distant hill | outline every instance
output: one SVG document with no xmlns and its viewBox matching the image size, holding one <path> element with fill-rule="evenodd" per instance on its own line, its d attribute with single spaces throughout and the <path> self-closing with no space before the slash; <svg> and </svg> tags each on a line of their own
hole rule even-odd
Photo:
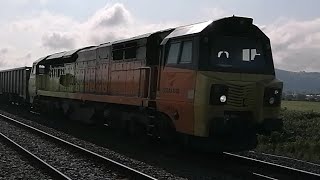
<svg viewBox="0 0 320 180">
<path fill-rule="evenodd" d="M 284 92 L 289 91 L 300 93 L 304 92 L 305 93 L 320 93 L 320 73 L 316 72 L 294 72 L 277 69 L 276 68 L 276 72 L 277 78 L 284 82 Z"/>
</svg>

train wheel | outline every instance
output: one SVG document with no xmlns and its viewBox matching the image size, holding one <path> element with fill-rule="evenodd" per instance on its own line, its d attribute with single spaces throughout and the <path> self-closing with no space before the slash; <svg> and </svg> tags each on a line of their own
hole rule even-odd
<svg viewBox="0 0 320 180">
<path fill-rule="evenodd" d="M 150 139 L 148 135 L 147 134 L 147 130 L 145 125 L 133 120 L 128 120 L 126 123 L 125 128 L 126 134 L 129 135 L 130 138 L 132 138 L 137 141 L 137 142 L 142 144 L 147 142 Z"/>
<path fill-rule="evenodd" d="M 169 143 L 174 143 L 172 142 L 176 141 L 177 135 L 174 127 L 169 118 L 164 115 L 160 114 L 158 116 L 157 114 L 157 119 L 158 119 L 156 124 L 157 134 L 159 134 L 160 139 L 162 142 Z"/>
<path fill-rule="evenodd" d="M 135 126 L 133 121 L 129 120 L 127 120 L 125 126 L 125 132 L 130 136 L 134 136 L 135 134 Z"/>
</svg>

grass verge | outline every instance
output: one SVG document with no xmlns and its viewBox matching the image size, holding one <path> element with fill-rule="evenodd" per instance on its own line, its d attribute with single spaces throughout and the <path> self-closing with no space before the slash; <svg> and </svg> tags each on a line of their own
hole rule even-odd
<svg viewBox="0 0 320 180">
<path fill-rule="evenodd" d="M 284 108 L 288 110 L 305 111 L 311 111 L 320 113 L 320 102 L 301 101 L 282 101 L 281 104 L 282 108 Z"/>
<path fill-rule="evenodd" d="M 320 113 L 311 111 L 307 112 L 287 110 L 282 110 L 282 116 L 284 123 L 284 129 L 280 132 L 273 132 L 270 136 L 258 135 L 259 144 L 256 150 L 262 152 L 269 153 L 286 156 L 313 162 L 320 163 Z"/>
</svg>

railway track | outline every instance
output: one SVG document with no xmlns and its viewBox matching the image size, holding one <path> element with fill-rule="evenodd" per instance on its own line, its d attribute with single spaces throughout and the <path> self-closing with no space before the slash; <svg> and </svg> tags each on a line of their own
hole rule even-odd
<svg viewBox="0 0 320 180">
<path fill-rule="evenodd" d="M 11 145 L 12 145 L 21 152 L 25 154 L 28 158 L 29 159 L 35 162 L 40 164 L 37 165 L 40 165 L 45 168 L 47 172 L 48 172 L 50 176 L 58 179 L 62 179 L 71 180 L 71 178 L 66 175 L 49 164 L 44 161 L 40 158 L 29 151 L 23 147 L 21 146 L 13 140 L 1 133 L 0 134 L 1 138 L 5 140 Z"/>
<path fill-rule="evenodd" d="M 19 121 L 2 114 L 0 114 L 1 119 L 20 127 L 24 128 L 30 132 L 35 133 L 48 140 L 55 143 L 58 143 L 66 148 L 71 149 L 76 152 L 97 162 L 101 162 L 108 167 L 119 174 L 123 174 L 123 178 L 130 179 L 154 180 L 157 179 L 125 165 L 108 158 L 86 149 L 77 145 L 64 140 L 58 137 L 54 136 L 36 128 L 23 123 Z M 55 167 L 46 162 L 42 159 L 26 149 L 10 138 L 1 133 L 0 132 L 1 137 L 24 153 L 30 158 L 42 164 L 50 174 L 52 177 L 56 177 L 59 179 L 73 179 L 58 169 L 58 167 Z"/>
<path fill-rule="evenodd" d="M 269 161 L 258 160 L 254 158 L 250 158 L 245 156 L 226 152 L 223 155 L 227 157 L 225 162 L 235 163 L 230 169 L 229 173 L 233 173 L 234 170 L 241 176 L 246 177 L 249 179 L 320 179 L 320 175 L 315 173 L 305 171 L 293 168 L 290 166 L 285 166 L 269 162 Z M 139 177 L 133 174 L 136 172 L 128 172 L 131 170 L 127 170 L 125 174 L 132 174 L 130 179 L 156 179 L 147 175 L 146 177 L 144 176 Z M 28 125 L 22 123 L 7 116 L 0 114 L 0 117 L 6 118 L 9 121 L 20 125 L 29 129 Z M 40 130 L 33 130 L 36 128 L 31 127 L 32 131 L 36 131 L 41 134 Z M 59 137 L 57 142 L 60 142 Z M 97 157 L 91 157 L 94 158 L 100 159 Z M 230 166 L 229 164 L 225 166 Z"/>
<path fill-rule="evenodd" d="M 320 174 L 310 172 L 290 167 L 277 164 L 265 161 L 259 160 L 244 156 L 227 152 L 222 153 L 232 161 L 233 160 L 241 164 L 243 164 L 243 166 L 247 166 L 253 175 L 260 179 L 288 179 L 292 180 L 297 179 L 306 179 L 311 180 L 316 179 L 320 179 Z"/>
<path fill-rule="evenodd" d="M 301 163 L 307 165 L 318 167 L 320 170 L 320 164 L 318 164 L 302 160 L 294 158 L 278 155 L 271 154 L 265 153 L 261 153 L 253 151 L 249 151 L 247 152 L 251 154 L 249 155 L 255 155 L 255 156 L 260 154 L 266 157 L 275 158 L 281 159 L 283 161 L 290 161 L 298 163 Z"/>
</svg>

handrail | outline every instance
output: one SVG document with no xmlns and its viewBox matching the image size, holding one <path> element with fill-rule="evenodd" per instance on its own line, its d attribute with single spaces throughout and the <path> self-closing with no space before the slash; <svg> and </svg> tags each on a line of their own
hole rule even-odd
<svg viewBox="0 0 320 180">
<path fill-rule="evenodd" d="M 139 96 L 140 94 L 140 89 L 141 75 L 141 69 L 148 69 L 149 71 L 149 75 L 148 90 L 148 95 L 147 97 L 149 100 L 150 96 L 151 91 L 150 93 L 151 89 L 151 67 L 150 67 L 144 66 L 146 67 L 138 67 L 139 71 L 140 69 L 139 85 Z"/>
</svg>

